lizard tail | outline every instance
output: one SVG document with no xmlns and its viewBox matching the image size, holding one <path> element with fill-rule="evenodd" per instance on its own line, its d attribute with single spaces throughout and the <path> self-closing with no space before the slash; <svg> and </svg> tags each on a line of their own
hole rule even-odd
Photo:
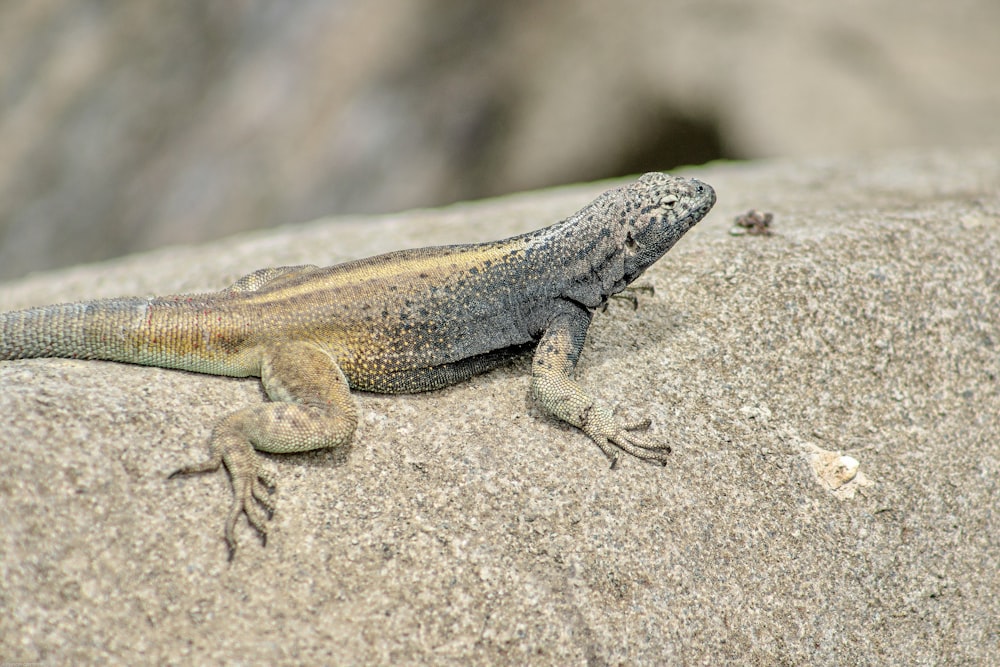
<svg viewBox="0 0 1000 667">
<path fill-rule="evenodd" d="M 3 313 L 0 313 L 0 360 L 52 357 L 80 359 L 98 359 L 120 361 L 136 360 L 136 333 L 142 329 L 150 301 L 144 298 L 126 298 L 53 305 Z"/>
</svg>

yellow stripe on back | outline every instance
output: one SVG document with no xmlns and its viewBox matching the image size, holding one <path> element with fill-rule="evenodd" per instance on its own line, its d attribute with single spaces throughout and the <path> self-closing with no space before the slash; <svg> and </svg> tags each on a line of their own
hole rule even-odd
<svg viewBox="0 0 1000 667">
<path fill-rule="evenodd" d="M 276 279 L 256 292 L 241 293 L 241 303 L 261 305 L 288 299 L 315 297 L 319 292 L 347 290 L 361 292 L 366 291 L 366 283 L 391 283 L 404 292 L 411 292 L 413 287 L 423 284 L 441 284 L 444 277 L 500 264 L 509 261 L 525 247 L 524 241 L 516 237 L 507 241 L 461 246 L 443 246 L 397 251 L 369 258 L 351 261 L 330 267 L 300 272 Z M 442 261 L 442 257 L 450 257 L 452 261 Z"/>
</svg>

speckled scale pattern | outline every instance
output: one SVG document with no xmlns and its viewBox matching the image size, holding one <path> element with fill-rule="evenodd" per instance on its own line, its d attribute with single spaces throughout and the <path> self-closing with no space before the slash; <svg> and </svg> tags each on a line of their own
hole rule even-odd
<svg viewBox="0 0 1000 667">
<path fill-rule="evenodd" d="M 426 391 L 460 382 L 534 348 L 531 392 L 545 411 L 582 429 L 615 464 L 622 452 L 661 464 L 670 448 L 643 433 L 649 421 L 625 422 L 592 398 L 572 376 L 594 311 L 640 275 L 709 211 L 716 199 L 711 187 L 698 181 L 651 173 L 628 185 L 608 191 L 574 215 L 547 228 L 495 242 L 399 251 L 325 268 L 307 265 L 256 270 L 220 292 L 148 298 L 123 298 L 42 307 L 0 314 L 0 359 L 55 357 L 111 360 L 229 376 L 259 376 L 272 403 L 244 408 L 227 415 L 214 427 L 208 460 L 180 469 L 178 473 L 214 471 L 224 464 L 230 474 L 236 496 L 224 529 L 231 556 L 236 551 L 235 526 L 241 513 L 266 537 L 266 511 L 273 510 L 267 489 L 273 485 L 253 451 L 292 452 L 343 445 L 351 439 L 358 420 L 350 388 L 393 394 Z"/>
</svg>

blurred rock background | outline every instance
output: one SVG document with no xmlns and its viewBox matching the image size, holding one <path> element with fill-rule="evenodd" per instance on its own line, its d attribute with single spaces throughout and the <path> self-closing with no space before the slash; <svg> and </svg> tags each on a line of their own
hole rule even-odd
<svg viewBox="0 0 1000 667">
<path fill-rule="evenodd" d="M 32 0 L 0 3 L 0 279 L 171 243 L 194 242 L 252 228 L 307 220 L 328 214 L 384 212 L 726 158 L 868 152 L 903 146 L 1000 146 L 1000 4 L 992 0 L 755 0 L 510 1 L 468 0 L 299 0 L 291 4 L 253 0 L 149 0 L 140 1 Z"/>
</svg>

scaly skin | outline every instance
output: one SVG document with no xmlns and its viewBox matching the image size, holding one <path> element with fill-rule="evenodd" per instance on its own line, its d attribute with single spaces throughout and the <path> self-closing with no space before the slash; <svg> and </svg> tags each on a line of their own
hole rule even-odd
<svg viewBox="0 0 1000 667">
<path fill-rule="evenodd" d="M 432 390 L 470 378 L 533 348 L 532 393 L 546 412 L 583 430 L 615 464 L 621 452 L 662 464 L 670 449 L 645 435 L 649 420 L 626 424 L 591 397 L 572 377 L 594 311 L 626 287 L 707 213 L 716 200 L 710 185 L 652 172 L 628 185 L 608 191 L 573 216 L 547 228 L 495 242 L 400 251 L 325 268 L 298 266 L 258 270 L 217 293 L 147 298 L 124 298 L 41 307 L 0 314 L 0 360 L 46 357 L 110 360 L 228 376 L 259 376 L 271 403 L 240 409 L 219 420 L 212 433 L 210 458 L 173 474 L 213 471 L 225 464 L 236 494 L 224 531 L 231 557 L 236 552 L 235 524 L 243 512 L 266 541 L 266 510 L 273 511 L 268 491 L 272 484 L 253 449 L 283 454 L 346 444 L 353 435 L 358 417 L 350 388 L 385 393 L 406 393 Z"/>
</svg>

